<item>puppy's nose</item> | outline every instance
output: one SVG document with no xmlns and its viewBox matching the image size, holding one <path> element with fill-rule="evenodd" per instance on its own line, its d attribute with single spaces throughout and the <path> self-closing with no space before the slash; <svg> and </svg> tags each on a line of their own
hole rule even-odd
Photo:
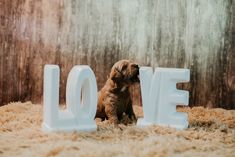
<svg viewBox="0 0 235 157">
<path fill-rule="evenodd" d="M 139 65 L 135 64 L 131 65 L 135 68 L 139 69 Z"/>
</svg>

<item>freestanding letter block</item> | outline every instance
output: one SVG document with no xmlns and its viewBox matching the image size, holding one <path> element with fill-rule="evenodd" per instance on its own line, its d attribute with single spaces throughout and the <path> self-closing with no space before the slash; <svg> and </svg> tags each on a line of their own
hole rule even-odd
<svg viewBox="0 0 235 157">
<path fill-rule="evenodd" d="M 66 102 L 67 108 L 64 110 L 59 110 L 59 67 L 56 65 L 46 65 L 44 69 L 44 109 L 43 122 L 42 126 L 44 131 L 48 132 L 57 131 L 75 131 L 73 130 L 82 131 L 91 131 L 96 130 L 97 127 L 94 119 L 96 111 L 97 105 L 97 86 L 95 76 L 93 72 L 89 66 L 76 66 L 70 71 L 67 82 L 66 91 Z"/>
<path fill-rule="evenodd" d="M 142 98 L 143 102 L 143 106 L 144 118 L 138 120 L 137 125 L 140 126 L 144 126 L 148 125 L 155 124 L 172 127 L 179 129 L 184 129 L 188 127 L 188 118 L 186 113 L 181 113 L 176 111 L 176 105 L 188 105 L 189 93 L 186 91 L 176 89 L 176 83 L 183 82 L 188 82 L 190 77 L 190 73 L 189 69 L 164 68 L 156 68 L 154 75 L 152 68 L 148 67 L 142 67 L 140 70 L 140 78 Z"/>
</svg>

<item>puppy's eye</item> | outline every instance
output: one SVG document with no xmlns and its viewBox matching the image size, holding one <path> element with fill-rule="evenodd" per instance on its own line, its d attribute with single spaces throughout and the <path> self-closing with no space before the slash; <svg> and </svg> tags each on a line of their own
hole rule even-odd
<svg viewBox="0 0 235 157">
<path fill-rule="evenodd" d="M 123 65 L 121 69 L 121 71 L 126 70 L 127 69 L 127 65 Z"/>
</svg>

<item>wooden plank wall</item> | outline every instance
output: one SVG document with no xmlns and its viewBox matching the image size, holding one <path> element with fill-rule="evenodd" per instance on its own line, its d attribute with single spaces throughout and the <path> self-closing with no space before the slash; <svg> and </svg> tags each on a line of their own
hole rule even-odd
<svg viewBox="0 0 235 157">
<path fill-rule="evenodd" d="M 113 63 L 121 59 L 131 59 L 137 62 L 141 65 L 183 68 L 187 68 L 191 69 L 191 84 L 179 85 L 179 88 L 190 90 L 190 105 L 195 106 L 200 105 L 210 107 L 221 107 L 230 109 L 235 107 L 235 0 L 229 0 L 148 0 L 144 1 L 138 0 L 101 0 L 97 1 L 91 0 L 72 0 L 68 1 L 64 0 L 0 0 L 0 106 L 12 101 L 22 101 L 31 100 L 36 103 L 42 101 L 43 70 L 44 64 L 58 64 L 61 68 L 61 76 L 60 99 L 62 104 L 64 101 L 66 80 L 69 71 L 75 64 L 86 64 L 90 65 L 96 74 L 99 88 L 103 85 Z M 138 87 L 133 87 L 135 100 L 139 100 Z"/>
</svg>

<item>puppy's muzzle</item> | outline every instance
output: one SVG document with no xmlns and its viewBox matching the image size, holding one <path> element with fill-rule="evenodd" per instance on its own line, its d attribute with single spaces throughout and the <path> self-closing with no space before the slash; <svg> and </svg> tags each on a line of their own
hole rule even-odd
<svg viewBox="0 0 235 157">
<path fill-rule="evenodd" d="M 132 76 L 131 74 L 129 80 L 133 83 L 140 82 L 139 77 L 139 66 L 135 64 L 133 66 L 135 70 L 134 69 Z"/>
</svg>

